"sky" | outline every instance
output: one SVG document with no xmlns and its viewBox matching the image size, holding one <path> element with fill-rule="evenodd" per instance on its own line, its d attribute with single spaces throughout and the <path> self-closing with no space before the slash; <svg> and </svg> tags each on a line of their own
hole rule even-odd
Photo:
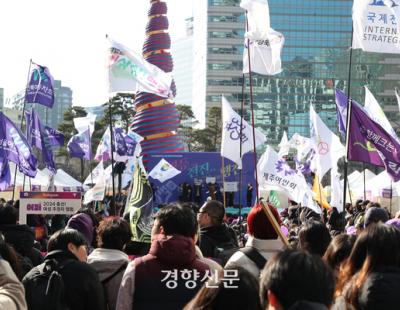
<svg viewBox="0 0 400 310">
<path fill-rule="evenodd" d="M 103 103 L 108 99 L 107 90 L 105 65 L 107 44 L 105 38 L 106 34 L 126 46 L 140 52 L 144 41 L 148 10 L 150 6 L 150 0 L 14 0 L 3 1 L 0 13 L 0 37 L 2 41 L 0 52 L 0 88 L 4 88 L 4 97 L 8 98 L 23 90 L 27 82 L 30 60 L 38 64 L 47 66 L 55 79 L 62 81 L 62 85 L 70 87 L 73 92 L 73 105 L 88 106 L 95 106 Z M 192 16 L 192 4 L 194 0 L 166 0 L 168 7 L 169 28 L 172 41 L 185 35 L 185 18 Z"/>
</svg>

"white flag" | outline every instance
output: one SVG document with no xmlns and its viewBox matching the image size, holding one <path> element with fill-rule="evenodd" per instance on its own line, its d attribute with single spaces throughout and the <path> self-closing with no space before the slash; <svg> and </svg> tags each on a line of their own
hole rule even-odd
<svg viewBox="0 0 400 310">
<path fill-rule="evenodd" d="M 397 101 L 399 108 L 399 112 L 400 110 L 400 96 L 398 92 L 398 90 L 399 89 L 395 88 L 395 93 Z"/>
<path fill-rule="evenodd" d="M 148 175 L 149 176 L 160 181 L 160 182 L 164 182 L 167 180 L 172 178 L 181 173 L 182 172 L 174 167 L 163 158 L 150 172 Z"/>
<path fill-rule="evenodd" d="M 106 180 L 104 170 L 102 172 L 100 171 L 97 181 L 93 188 L 89 189 L 85 194 L 83 204 L 87 204 L 92 201 L 101 201 L 104 199 L 106 184 Z"/>
<path fill-rule="evenodd" d="M 377 101 L 373 95 L 365 85 L 365 104 L 364 108 L 365 110 L 368 114 L 371 119 L 377 123 L 382 126 L 382 128 L 394 138 L 398 141 L 400 141 L 399 140 L 394 130 L 389 121 L 386 117 L 382 109 Z"/>
<path fill-rule="evenodd" d="M 258 180 L 260 189 L 269 190 L 274 190 L 283 191 L 292 200 L 305 206 L 310 208 L 320 214 L 322 209 L 318 208 L 312 198 L 313 197 L 312 192 L 305 180 L 304 176 L 300 173 L 298 173 L 289 166 L 284 159 L 280 159 L 277 153 L 269 145 L 257 164 Z"/>
<path fill-rule="evenodd" d="M 247 18 L 249 26 L 245 35 L 245 47 L 243 55 L 243 73 L 249 73 L 249 57 L 248 48 L 250 48 L 250 57 L 251 71 L 261 74 L 268 75 L 274 75 L 279 73 L 282 71 L 281 58 L 281 53 L 284 42 L 284 36 L 270 27 L 269 7 L 267 0 L 243 0 L 240 5 L 243 9 L 247 10 Z"/>
<path fill-rule="evenodd" d="M 354 0 L 353 7 L 353 39 L 352 48 L 361 48 L 361 49 L 368 52 L 387 53 L 400 53 L 400 49 L 398 37 L 398 26 L 400 22 L 394 13 L 398 11 L 396 7 L 392 7 L 391 3 L 397 4 L 398 0 L 383 1 L 381 0 Z M 387 2 L 389 6 L 384 3 Z"/>
<path fill-rule="evenodd" d="M 92 184 L 96 184 L 100 175 L 103 174 L 104 174 L 104 170 L 103 161 L 100 161 L 98 165 L 91 171 L 87 177 L 84 182 L 84 185 Z"/>
<path fill-rule="evenodd" d="M 315 154 L 314 159 L 316 172 L 321 181 L 325 173 L 335 165 L 339 158 L 345 155 L 345 148 L 340 142 L 339 137 L 334 134 L 323 122 L 313 108 L 310 104 L 310 135 L 312 148 L 315 150 Z"/>
<path fill-rule="evenodd" d="M 242 166 L 242 161 L 240 155 L 240 141 L 242 144 L 242 155 L 250 151 L 253 151 L 253 134 L 252 127 L 233 110 L 230 104 L 224 96 L 222 96 L 222 118 L 223 124 L 222 131 L 221 152 L 221 156 L 229 159 L 237 164 L 240 170 Z M 265 135 L 255 128 L 255 135 L 256 147 L 262 144 L 266 141 Z M 239 137 L 241 133 L 243 137 Z"/>
<path fill-rule="evenodd" d="M 297 133 L 295 133 L 292 137 L 289 142 L 291 148 L 293 148 L 297 150 L 297 160 L 301 161 L 309 152 L 311 149 L 311 142 L 310 138 L 304 137 Z"/>
<path fill-rule="evenodd" d="M 289 143 L 286 131 L 284 131 L 281 141 L 279 145 L 279 151 L 278 156 L 281 158 L 289 154 L 290 147 L 290 143 Z"/>
<path fill-rule="evenodd" d="M 95 160 L 100 161 L 106 161 L 110 159 L 111 157 L 111 140 L 110 129 L 108 126 L 102 137 L 97 148 L 95 156 Z"/>
<path fill-rule="evenodd" d="M 343 187 L 340 181 L 340 174 L 338 171 L 337 163 L 331 170 L 331 195 L 330 206 L 332 207 L 336 207 L 339 212 L 339 213 L 343 211 Z"/>
<path fill-rule="evenodd" d="M 73 119 L 74 125 L 78 132 L 78 133 L 82 133 L 88 130 L 89 127 L 90 131 L 90 135 L 92 135 L 94 131 L 96 115 L 91 113 L 88 113 L 87 116 L 83 117 L 75 118 Z"/>
<path fill-rule="evenodd" d="M 156 66 L 148 62 L 139 54 L 112 40 L 109 40 L 110 43 L 108 69 L 109 92 L 132 92 L 134 93 L 138 90 L 158 95 L 167 98 L 171 95 L 170 89 L 172 78 L 171 74 L 165 72 Z"/>
</svg>

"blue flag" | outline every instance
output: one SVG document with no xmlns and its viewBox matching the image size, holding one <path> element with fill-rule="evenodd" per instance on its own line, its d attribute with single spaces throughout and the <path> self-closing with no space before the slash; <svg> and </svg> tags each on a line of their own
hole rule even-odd
<svg viewBox="0 0 400 310">
<path fill-rule="evenodd" d="M 87 130 L 72 136 L 67 145 L 68 150 L 71 157 L 75 157 L 84 159 L 89 160 L 91 159 L 90 148 L 90 132 L 89 127 Z"/>
<path fill-rule="evenodd" d="M 14 163 L 19 166 L 19 170 L 24 174 L 30 177 L 35 177 L 37 172 L 37 160 L 33 154 L 32 149 L 26 138 L 22 133 L 20 129 L 16 127 L 14 123 L 0 111 L 0 158 L 6 158 Z"/>
<path fill-rule="evenodd" d="M 41 104 L 47 107 L 52 108 L 54 104 L 54 80 L 47 67 L 38 65 L 39 64 L 33 64 L 33 68 L 31 72 L 30 80 L 26 90 L 26 95 L 25 100 L 29 103 L 36 103 Z"/>
</svg>

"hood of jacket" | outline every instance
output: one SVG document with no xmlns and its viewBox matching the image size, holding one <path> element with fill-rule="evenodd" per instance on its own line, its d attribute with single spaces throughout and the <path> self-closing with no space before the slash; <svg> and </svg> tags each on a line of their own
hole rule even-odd
<svg viewBox="0 0 400 310">
<path fill-rule="evenodd" d="M 26 225 L 17 225 L 11 224 L 9 225 L 0 225 L 0 230 L 3 234 L 5 238 L 5 241 L 13 246 L 17 252 L 26 257 L 31 250 L 34 244 L 35 235 L 33 231 Z"/>
<path fill-rule="evenodd" d="M 110 249 L 96 248 L 88 257 L 87 263 L 96 270 L 98 274 L 101 282 L 102 281 L 107 278 L 113 274 L 121 267 L 129 262 L 129 257 L 123 252 L 118 250 Z"/>
<path fill-rule="evenodd" d="M 189 265 L 195 260 L 196 256 L 195 247 L 193 238 L 187 237 L 180 235 L 165 235 L 159 234 L 153 239 L 149 253 L 151 255 L 156 256 L 160 263 L 169 267 L 180 267 L 184 266 Z"/>
<path fill-rule="evenodd" d="M 236 244 L 236 240 L 234 231 L 230 228 L 228 227 L 224 224 L 221 225 L 202 228 L 200 230 L 200 236 L 205 235 L 210 238 L 214 240 L 218 243 L 225 243 L 231 241 Z"/>
</svg>

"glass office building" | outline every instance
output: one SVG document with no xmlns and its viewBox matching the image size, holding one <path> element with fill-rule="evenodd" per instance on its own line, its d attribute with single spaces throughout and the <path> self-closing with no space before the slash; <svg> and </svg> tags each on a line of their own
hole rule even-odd
<svg viewBox="0 0 400 310">
<path fill-rule="evenodd" d="M 283 72 L 274 76 L 264 76 L 253 74 L 253 95 L 255 107 L 255 117 L 256 127 L 260 128 L 267 136 L 269 144 L 275 145 L 279 142 L 285 129 L 288 133 L 289 138 L 296 132 L 309 137 L 309 105 L 313 104 L 317 112 L 331 129 L 337 132 L 334 91 L 336 87 L 347 92 L 352 25 L 352 0 L 269 0 L 271 26 L 285 36 L 285 42 L 282 53 Z M 200 81 L 199 77 L 204 76 L 204 84 L 196 88 L 193 101 L 193 108 L 201 117 L 208 107 L 219 105 L 221 93 L 226 95 L 235 108 L 239 108 L 242 97 L 242 69 L 243 37 L 245 25 L 244 11 L 239 7 L 240 0 L 206 0 L 198 2 L 194 17 L 195 47 L 195 81 Z M 364 90 L 362 86 L 367 85 L 375 96 L 380 104 L 384 105 L 388 118 L 394 121 L 398 115 L 398 109 L 393 89 L 399 84 L 400 55 L 371 53 L 366 53 L 359 50 L 353 50 L 351 80 L 351 96 L 362 104 L 364 99 Z M 246 104 L 246 118 L 249 118 L 249 80 L 247 75 L 244 95 Z"/>
</svg>

